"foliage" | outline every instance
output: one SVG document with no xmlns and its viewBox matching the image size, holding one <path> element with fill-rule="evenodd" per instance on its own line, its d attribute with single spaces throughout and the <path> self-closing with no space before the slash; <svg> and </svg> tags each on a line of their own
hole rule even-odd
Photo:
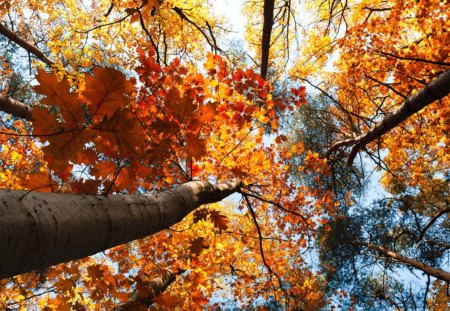
<svg viewBox="0 0 450 311">
<path fill-rule="evenodd" d="M 0 3 L 2 24 L 49 56 L 53 65 L 47 66 L 14 44 L 2 40 L 0 93 L 32 105 L 33 119 L 30 123 L 2 113 L 0 171 L 1 188 L 106 195 L 116 193 L 145 195 L 193 180 L 225 181 L 238 177 L 244 185 L 234 199 L 199 208 L 174 227 L 93 256 L 0 281 L 0 309 L 90 310 L 111 309 L 149 294 L 153 279 L 176 272 L 176 278 L 157 296 L 142 304 L 137 309 L 297 309 L 301 310 L 366 308 L 376 310 L 385 308 L 443 310 L 448 306 L 447 283 L 366 246 L 382 247 L 443 271 L 448 266 L 449 160 L 449 97 L 436 101 L 364 148 L 367 157 L 350 167 L 345 164 L 348 153 L 345 149 L 327 156 L 327 151 L 334 142 L 366 133 L 372 126 L 449 68 L 450 16 L 445 1 L 311 1 L 304 5 L 288 1 L 274 1 L 274 16 L 269 47 L 261 44 L 264 6 L 268 1 L 244 2 L 243 13 L 247 20 L 245 36 L 250 53 L 247 59 L 245 44 L 226 41 L 228 30 L 226 20 L 211 8 L 212 1 L 145 0 L 139 1 L 56 1 L 14 0 Z M 388 195 L 373 205 L 352 201 L 367 193 L 365 164 L 372 159 L 382 173 L 381 184 Z M 423 274 L 415 292 L 396 275 L 409 272 Z M 269 71 L 266 81 L 257 73 L 263 61 L 264 48 L 269 56 Z M 307 98 L 305 85 L 315 89 Z"/>
</svg>

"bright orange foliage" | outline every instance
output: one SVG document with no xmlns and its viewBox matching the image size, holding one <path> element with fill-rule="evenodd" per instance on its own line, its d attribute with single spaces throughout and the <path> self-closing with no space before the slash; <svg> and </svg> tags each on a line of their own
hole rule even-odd
<svg viewBox="0 0 450 311">
<path fill-rule="evenodd" d="M 327 306 L 326 283 L 310 258 L 301 255 L 313 247 L 315 230 L 338 213 L 340 201 L 317 179 L 314 187 L 293 183 L 287 160 L 302 153 L 306 162 L 297 170 L 302 174 L 329 175 L 331 163 L 299 144 L 286 148 L 287 134 L 280 130 L 281 117 L 306 103 L 306 89 L 297 85 L 280 94 L 253 69 L 233 68 L 225 56 L 213 53 L 221 51 L 218 39 L 224 34 L 224 22 L 202 1 L 154 0 L 132 1 L 36 1 L 14 0 L 0 4 L 0 17 L 12 23 L 23 38 L 40 46 L 56 63 L 47 69 L 38 61 L 33 61 L 36 82 L 33 88 L 41 99 L 33 108 L 33 121 L 29 123 L 2 116 L 0 139 L 2 143 L 0 185 L 5 188 L 89 194 L 134 193 L 143 194 L 164 189 L 192 180 L 222 181 L 238 177 L 246 185 L 238 198 L 200 208 L 174 227 L 138 241 L 116 247 L 98 255 L 0 281 L 0 308 L 60 310 L 109 310 L 139 295 L 148 294 L 148 283 L 166 271 L 183 271 L 170 286 L 152 301 L 151 309 L 199 310 L 235 306 L 244 308 L 264 306 L 267 300 L 287 309 L 316 310 Z M 299 52 L 302 57 L 290 71 L 296 78 L 321 77 L 338 104 L 329 111 L 343 121 L 342 138 L 365 131 L 384 114 L 398 106 L 405 96 L 415 92 L 449 66 L 448 46 L 450 14 L 440 1 L 362 1 L 351 2 L 352 11 L 325 17 L 336 26 L 336 18 L 347 18 L 347 29 L 331 28 L 329 23 L 318 22 Z M 391 172 L 384 177 L 385 188 L 394 193 L 409 186 L 431 193 L 449 165 L 448 135 L 450 110 L 447 98 L 415 116 L 377 143 L 388 151 L 385 162 Z M 286 6 L 287 15 L 277 20 L 270 53 L 274 80 L 282 77 L 291 51 L 297 23 L 293 18 L 296 8 Z M 247 28 L 246 36 L 251 44 L 257 44 L 261 28 Z M 248 4 L 245 8 L 250 27 L 259 16 Z M 331 61 L 336 62 L 333 72 L 323 69 Z M 378 145 L 372 143 L 368 151 L 375 151 Z M 442 297 L 438 283 L 435 297 Z M 212 53 L 205 52 L 204 45 L 211 47 Z M 318 15 L 323 19 L 325 12 L 321 8 Z"/>
</svg>

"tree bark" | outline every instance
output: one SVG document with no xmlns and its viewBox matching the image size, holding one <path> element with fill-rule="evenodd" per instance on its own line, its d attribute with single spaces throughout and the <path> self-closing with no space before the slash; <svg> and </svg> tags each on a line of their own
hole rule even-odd
<svg viewBox="0 0 450 311">
<path fill-rule="evenodd" d="M 0 25 L 0 33 L 26 50 L 30 53 L 33 54 L 49 66 L 53 65 L 55 62 L 46 56 L 39 48 L 23 39 L 14 32 L 9 29 L 1 24 Z"/>
<path fill-rule="evenodd" d="M 263 17 L 264 15 L 263 30 L 262 36 L 261 53 L 261 78 L 266 79 L 267 72 L 268 68 L 269 54 L 271 40 L 271 36 L 274 20 L 274 0 L 265 0 L 264 2 Z"/>
<path fill-rule="evenodd" d="M 132 298 L 128 301 L 114 308 L 115 311 L 121 311 L 132 310 L 137 309 L 141 307 L 149 307 L 153 303 L 153 299 L 157 296 L 162 293 L 175 281 L 177 276 L 186 271 L 184 270 L 179 270 L 175 272 L 169 270 L 162 274 L 162 276 L 155 278 L 146 284 L 145 288 L 140 292 L 137 290 L 133 293 Z"/>
<path fill-rule="evenodd" d="M 83 195 L 52 193 L 42 193 L 0 189 L 0 279 L 35 270 L 39 270 L 49 266 L 91 255 L 106 249 L 150 235 L 176 224 L 192 211 L 201 205 L 219 201 L 239 190 L 240 184 L 239 179 L 215 185 L 202 181 L 192 181 L 171 190 L 165 191 L 155 196 L 147 195 Z"/>
<path fill-rule="evenodd" d="M 376 251 L 386 257 L 392 259 L 396 261 L 415 268 L 422 271 L 426 274 L 432 276 L 445 282 L 450 283 L 450 273 L 433 267 L 413 259 L 404 256 L 398 253 L 383 247 L 369 243 L 361 242 L 354 242 L 358 245 L 360 245 L 372 250 Z"/>
<path fill-rule="evenodd" d="M 0 95 L 0 110 L 8 113 L 15 117 L 20 118 L 27 120 L 32 120 L 32 111 L 31 107 L 24 104 L 16 100 L 7 97 L 1 94 Z"/>
<path fill-rule="evenodd" d="M 418 112 L 433 102 L 442 98 L 450 93 L 450 70 L 449 70 L 427 85 L 417 93 L 407 98 L 404 103 L 391 114 L 387 115 L 379 122 L 375 125 L 366 133 L 357 137 L 337 142 L 330 147 L 325 155 L 329 158 L 333 152 L 342 147 L 353 146 L 348 158 L 347 164 L 351 165 L 358 152 L 367 144 L 377 139 L 400 124 L 412 115 Z"/>
</svg>

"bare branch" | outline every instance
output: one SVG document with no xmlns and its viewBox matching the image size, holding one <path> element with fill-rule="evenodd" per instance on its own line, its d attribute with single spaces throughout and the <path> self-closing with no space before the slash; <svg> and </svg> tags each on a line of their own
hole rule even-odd
<svg viewBox="0 0 450 311">
<path fill-rule="evenodd" d="M 367 132 L 359 136 L 349 139 L 337 142 L 328 149 L 326 155 L 329 159 L 333 152 L 344 146 L 352 146 L 350 154 L 348 158 L 347 164 L 351 165 L 358 152 L 369 143 L 377 139 L 397 126 L 411 116 L 424 108 L 433 102 L 447 96 L 450 92 L 450 70 L 449 70 L 427 85 L 417 93 L 407 98 L 401 106 L 397 108 L 394 112 L 384 117 Z"/>
<path fill-rule="evenodd" d="M 45 63 L 49 66 L 53 65 L 55 62 L 49 58 L 38 48 L 34 45 L 28 42 L 12 31 L 6 27 L 4 25 L 0 24 L 0 34 L 1 34 L 20 46 L 30 53 L 34 55 Z"/>
</svg>

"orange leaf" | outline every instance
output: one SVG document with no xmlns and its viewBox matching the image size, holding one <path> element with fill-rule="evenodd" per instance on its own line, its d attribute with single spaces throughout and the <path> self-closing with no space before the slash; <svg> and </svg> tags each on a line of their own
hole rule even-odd
<svg viewBox="0 0 450 311">
<path fill-rule="evenodd" d="M 96 149 L 100 152 L 113 157 L 119 154 L 123 156 L 127 155 L 136 154 L 145 146 L 145 138 L 146 136 L 140 124 L 130 109 L 121 109 L 115 111 L 114 115 L 110 118 L 102 120 L 95 128 L 97 134 L 94 140 L 96 144 Z"/>
<path fill-rule="evenodd" d="M 205 142 L 203 139 L 199 139 L 196 135 L 192 134 L 188 134 L 186 137 L 186 148 L 190 156 L 194 157 L 196 159 L 200 159 L 204 154 L 205 156 L 206 150 Z"/>
<path fill-rule="evenodd" d="M 89 179 L 91 180 L 86 180 L 80 181 L 82 180 L 75 181 L 70 183 L 72 190 L 74 193 L 85 194 L 97 194 L 98 192 L 98 188 L 101 184 L 101 180 L 97 180 Z"/>
<path fill-rule="evenodd" d="M 154 303 L 156 303 L 162 307 L 163 307 L 168 310 L 174 309 L 179 303 L 179 298 L 175 296 L 173 296 L 169 293 L 165 292 L 156 297 L 151 301 Z"/>
<path fill-rule="evenodd" d="M 128 81 L 123 73 L 112 68 L 100 68 L 94 68 L 93 76 L 85 74 L 86 90 L 81 94 L 86 98 L 89 110 L 90 113 L 94 122 L 98 122 L 102 120 L 106 117 L 109 118 L 113 116 L 116 110 L 129 104 L 131 100 L 126 94 L 132 92 L 133 87 L 130 81 Z"/>
<path fill-rule="evenodd" d="M 78 97 L 78 95 L 70 91 L 71 87 L 65 76 L 59 82 L 58 79 L 57 74 L 53 71 L 49 74 L 44 71 L 45 70 L 39 69 L 36 78 L 40 85 L 33 86 L 36 92 L 46 96 L 40 102 L 44 104 L 59 107 L 65 122 L 71 127 L 75 127 L 82 124 L 86 121 L 85 113 L 81 102 Z M 36 125 L 44 120 L 34 118 L 34 110 L 33 112 L 33 116 Z"/>
<path fill-rule="evenodd" d="M 201 115 L 199 119 L 202 122 L 207 122 L 214 121 L 215 117 L 217 113 L 215 105 L 212 103 L 208 103 L 208 104 L 200 106 Z"/>
</svg>

